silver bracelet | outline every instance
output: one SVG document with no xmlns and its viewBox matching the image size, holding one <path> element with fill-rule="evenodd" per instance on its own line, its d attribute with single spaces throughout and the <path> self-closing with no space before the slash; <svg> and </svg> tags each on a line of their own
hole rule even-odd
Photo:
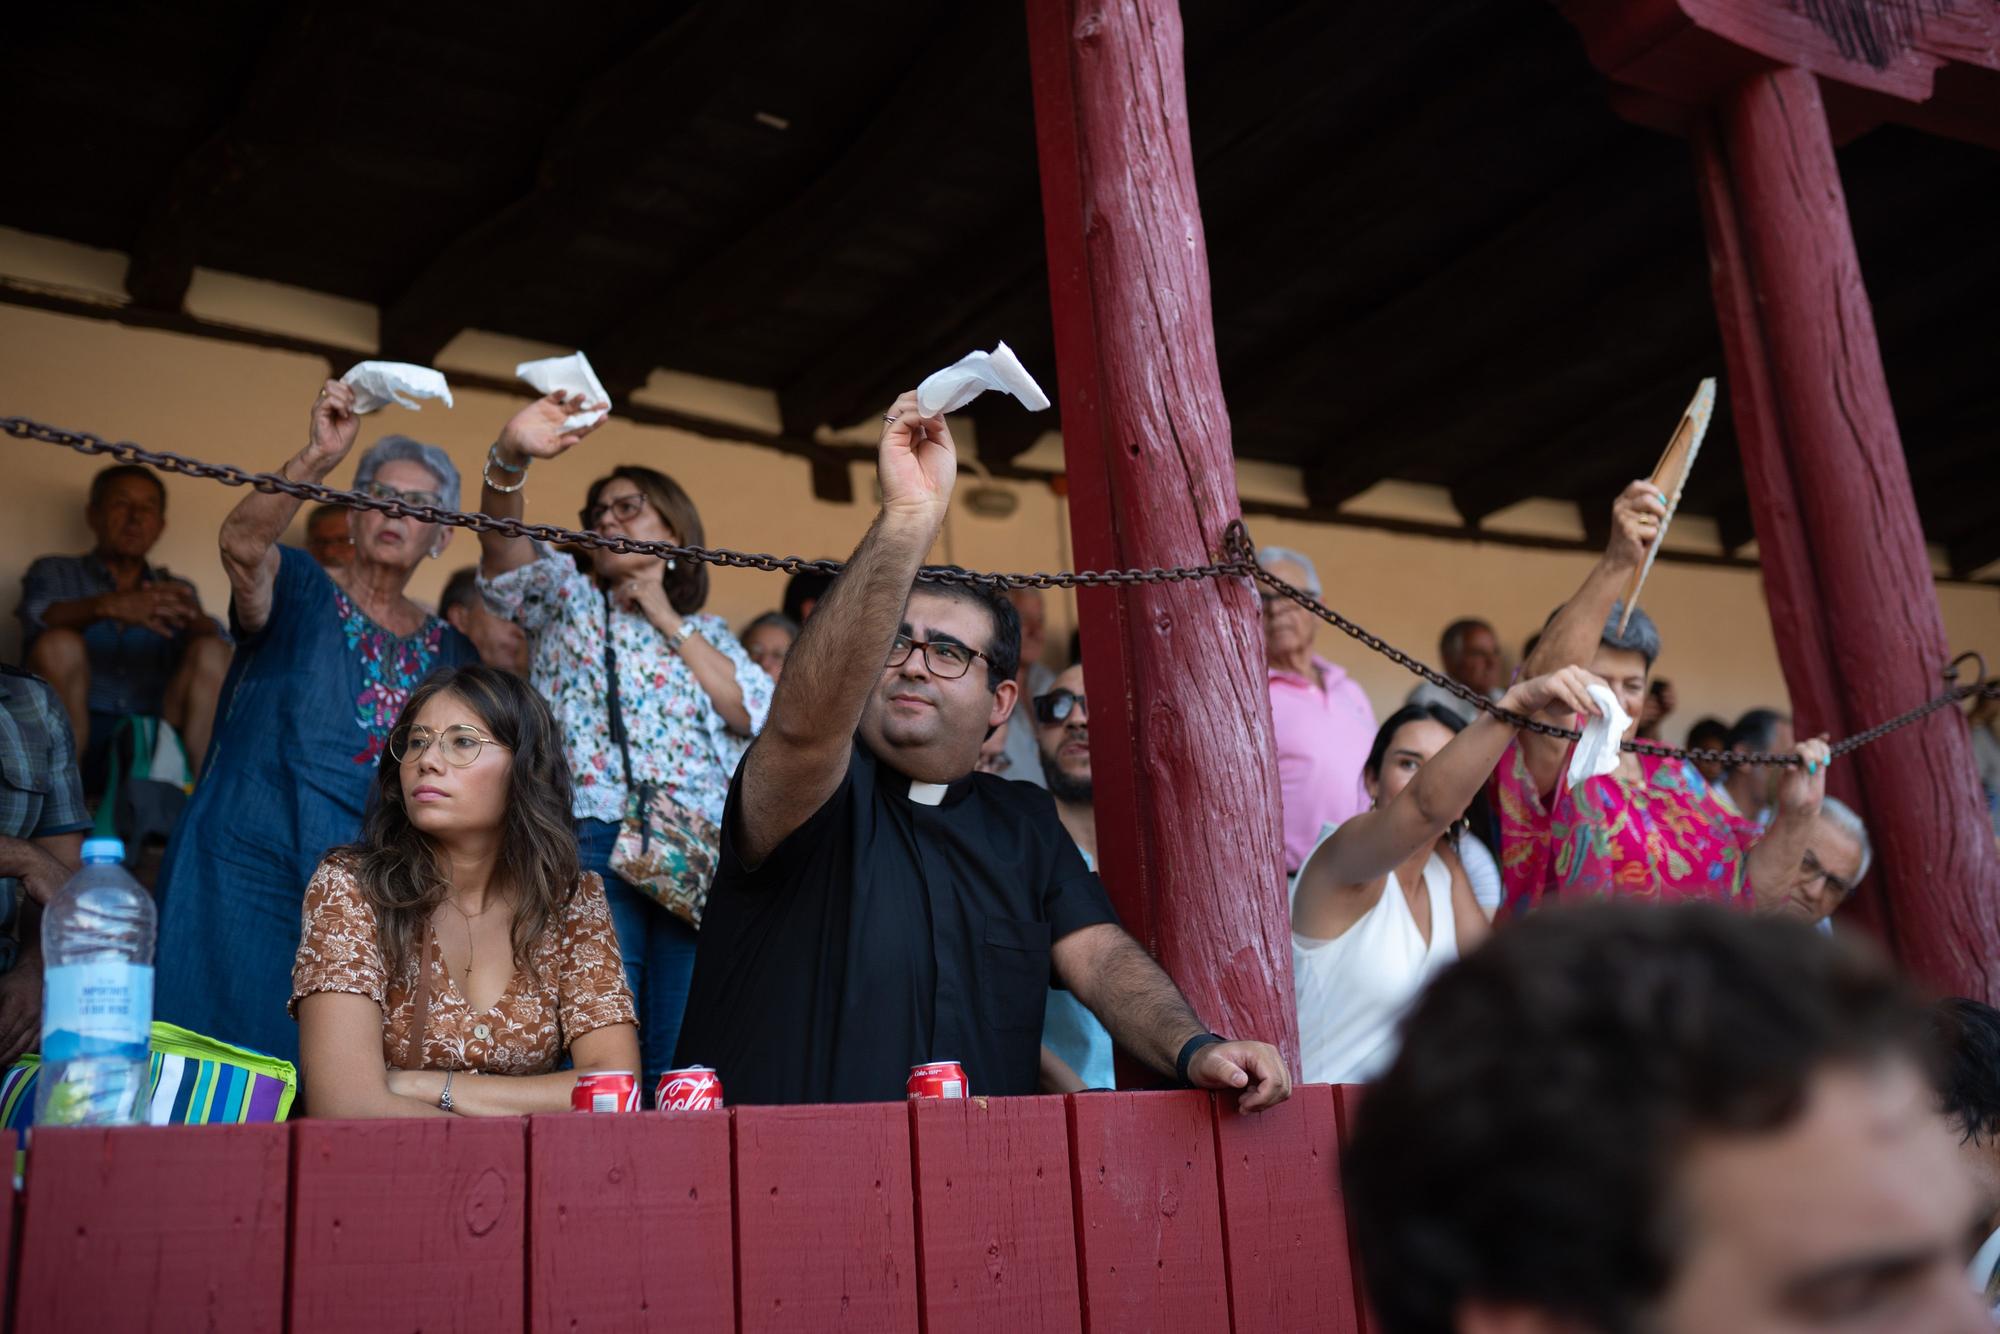
<svg viewBox="0 0 2000 1334">
<path fill-rule="evenodd" d="M 488 461 L 497 466 L 504 472 L 515 475 L 525 473 L 532 461 L 531 457 L 519 467 L 509 464 L 497 454 L 498 445 L 497 441 L 489 446 Z"/>
<path fill-rule="evenodd" d="M 455 1072 L 447 1070 L 446 1079 L 437 1103 L 439 1108 L 448 1112 L 453 1111 L 453 1101 L 451 1091 L 452 1080 Z"/>
<path fill-rule="evenodd" d="M 491 471 L 497 460 L 491 456 L 492 452 L 490 448 L 488 461 L 482 469 L 482 479 L 487 487 L 498 493 L 507 494 L 518 492 L 524 488 L 526 469 L 521 470 L 522 476 L 511 485 L 506 485 L 494 480 L 491 475 Z"/>
</svg>

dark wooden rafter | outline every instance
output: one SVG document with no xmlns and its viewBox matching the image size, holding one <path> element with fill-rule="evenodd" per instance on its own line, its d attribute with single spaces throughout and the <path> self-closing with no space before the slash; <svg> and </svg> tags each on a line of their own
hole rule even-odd
<svg viewBox="0 0 2000 1334">
<path fill-rule="evenodd" d="M 788 200 L 745 217 L 725 234 L 732 239 L 716 252 L 690 256 L 667 283 L 631 303 L 627 314 L 591 343 L 593 361 L 613 398 L 643 383 L 653 367 L 684 363 L 679 351 L 744 318 L 746 291 L 780 291 L 805 280 L 844 237 L 879 221 L 881 213 L 923 189 L 923 164 L 953 150 L 958 127 L 950 118 L 925 114 L 915 87 L 905 85 L 905 93 L 885 97 L 860 133 Z M 905 67 L 955 71 L 950 96 L 971 103 L 1007 95 L 1001 63 L 977 58 L 997 24 L 1014 20 L 1004 6 L 958 5 L 925 50 L 896 52 L 894 60 Z M 912 294 L 918 302 L 939 294 Z"/>
<path fill-rule="evenodd" d="M 252 76 L 227 119 L 180 163 L 140 224 L 128 261 L 124 287 L 135 304 L 156 311 L 180 310 L 199 261 L 203 234 L 234 193 L 288 147 L 311 140 L 310 111 L 302 113 L 300 89 L 337 84 L 355 51 L 346 31 L 349 19 L 325 4 L 269 7 L 272 25 Z"/>
<path fill-rule="evenodd" d="M 772 5 L 709 0 L 692 5 L 613 68 L 593 77 L 548 138 L 529 191 L 454 240 L 434 258 L 382 309 L 381 340 L 385 355 L 426 365 L 461 330 L 478 325 L 509 276 L 548 262 L 584 219 L 618 190 L 641 146 L 696 115 L 737 74 L 735 55 L 773 22 Z"/>
</svg>

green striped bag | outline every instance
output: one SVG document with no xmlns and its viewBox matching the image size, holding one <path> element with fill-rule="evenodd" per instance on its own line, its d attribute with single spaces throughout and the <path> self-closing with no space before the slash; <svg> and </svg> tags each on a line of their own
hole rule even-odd
<svg viewBox="0 0 2000 1334">
<path fill-rule="evenodd" d="M 296 1070 L 290 1063 L 162 1022 L 152 1023 L 150 1090 L 146 1120 L 151 1125 L 217 1124 L 282 1121 L 288 1116 L 297 1092 Z M 0 1083 L 0 1126 L 23 1133 L 33 1124 L 35 1087 L 40 1069 L 40 1057 L 30 1052 L 13 1065 Z M 16 1178 L 22 1174 L 23 1151 L 16 1159 Z"/>
</svg>

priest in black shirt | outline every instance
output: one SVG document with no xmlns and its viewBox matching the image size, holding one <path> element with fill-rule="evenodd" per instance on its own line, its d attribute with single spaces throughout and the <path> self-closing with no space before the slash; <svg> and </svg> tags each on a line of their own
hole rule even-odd
<svg viewBox="0 0 2000 1334">
<path fill-rule="evenodd" d="M 720 863 L 706 908 L 677 1062 L 714 1066 L 732 1103 L 802 1103 L 901 1099 L 910 1067 L 931 1060 L 959 1060 L 976 1096 L 1037 1093 L 1041 1026 L 1052 971 L 1139 1061 L 1202 1088 L 1241 1089 L 1240 1107 L 1256 1111 L 1289 1097 L 1290 1078 L 1273 1046 L 1210 1035 L 1172 981 L 1124 930 L 1042 789 L 974 772 L 981 741 L 1016 705 L 1020 623 L 1008 600 L 990 588 L 914 580 L 945 519 L 955 477 L 954 445 L 943 418 L 922 418 L 912 391 L 887 416 L 877 459 L 883 502 L 874 524 L 792 648 L 766 725 L 735 774 L 724 819 Z"/>
</svg>

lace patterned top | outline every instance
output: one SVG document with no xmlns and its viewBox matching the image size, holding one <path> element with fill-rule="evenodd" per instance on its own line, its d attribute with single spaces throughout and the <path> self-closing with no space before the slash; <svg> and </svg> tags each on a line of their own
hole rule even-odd
<svg viewBox="0 0 2000 1334">
<path fill-rule="evenodd" d="M 379 942 L 377 917 L 344 858 L 335 855 L 322 861 L 305 894 L 301 939 L 294 964 L 290 1009 L 295 1019 L 300 998 L 320 991 L 366 995 L 384 1008 L 384 1063 L 392 1068 L 472 1071 L 510 1076 L 551 1073 L 568 1046 L 585 1033 L 614 1024 L 637 1024 L 634 1003 L 626 982 L 601 880 L 595 873 L 583 874 L 555 926 L 533 946 L 534 973 L 519 969 L 494 1007 L 476 1012 L 445 966 L 435 932 L 427 933 L 425 951 L 431 974 L 431 999 L 422 1060 L 412 1051 L 417 979 L 413 965 L 390 979 Z"/>
<path fill-rule="evenodd" d="M 610 739 L 605 666 L 605 638 L 608 626 L 619 673 L 621 711 L 629 740 L 635 781 L 663 785 L 673 799 L 719 824 L 732 775 L 751 738 L 733 734 L 690 668 L 644 615 L 608 609 L 603 591 L 568 556 L 539 550 L 537 560 L 480 584 L 493 611 L 521 624 L 532 642 L 531 682 L 547 701 L 562 730 L 575 788 L 573 815 L 617 823 L 627 815 L 627 797 L 619 752 Z M 721 617 L 695 614 L 686 622 L 732 662 L 753 735 L 764 725 L 774 689 L 770 677 L 751 661 Z"/>
<path fill-rule="evenodd" d="M 1754 823 L 1731 814 L 1692 764 L 1640 754 L 1643 781 L 1632 785 L 1613 775 L 1591 778 L 1577 788 L 1569 788 L 1565 771 L 1547 798 L 1537 791 L 1517 740 L 1503 755 L 1492 780 L 1501 843 L 1504 913 L 1519 916 L 1546 901 L 1625 897 L 1663 901 L 1709 899 L 1747 908 L 1751 903 L 1746 854 L 1762 833 Z"/>
</svg>

